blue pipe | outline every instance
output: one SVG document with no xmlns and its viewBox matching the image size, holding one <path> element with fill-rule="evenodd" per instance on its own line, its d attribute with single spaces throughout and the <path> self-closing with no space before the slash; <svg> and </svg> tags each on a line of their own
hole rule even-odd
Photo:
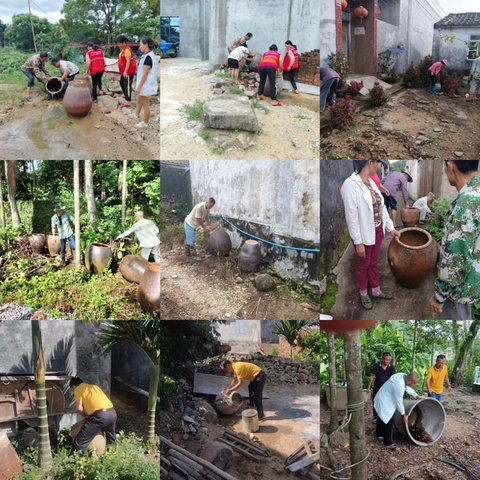
<svg viewBox="0 0 480 480">
<path fill-rule="evenodd" d="M 288 249 L 296 250 L 299 251 L 320 252 L 320 250 L 318 249 L 308 249 L 300 248 L 285 246 L 273 243 L 247 233 L 240 229 L 222 216 L 212 215 L 208 215 L 215 218 L 220 218 L 228 223 L 236 229 L 246 235 L 266 243 L 283 248 Z"/>
</svg>

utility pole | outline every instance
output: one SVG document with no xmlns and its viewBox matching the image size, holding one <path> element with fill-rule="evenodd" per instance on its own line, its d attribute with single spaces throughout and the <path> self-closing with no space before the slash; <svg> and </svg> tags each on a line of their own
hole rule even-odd
<svg viewBox="0 0 480 480">
<path fill-rule="evenodd" d="M 34 43 L 35 52 L 38 53 L 37 50 L 36 42 L 35 37 L 34 28 L 32 18 L 30 3 L 30 0 L 28 0 L 29 13 L 31 25 L 32 30 L 32 34 Z"/>
</svg>

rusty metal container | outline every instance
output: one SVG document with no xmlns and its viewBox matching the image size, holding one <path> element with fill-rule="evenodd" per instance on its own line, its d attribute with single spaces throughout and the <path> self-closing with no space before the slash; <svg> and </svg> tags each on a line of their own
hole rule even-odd
<svg viewBox="0 0 480 480">
<path fill-rule="evenodd" d="M 238 392 L 232 392 L 231 394 L 225 395 L 221 393 L 215 397 L 215 406 L 218 411 L 225 415 L 231 415 L 239 410 L 243 402 L 242 395 Z"/>
<path fill-rule="evenodd" d="M 403 223 L 405 227 L 416 227 L 420 220 L 420 215 L 421 213 L 419 209 L 411 207 L 411 208 L 407 209 L 405 208 L 401 210 L 401 218 Z"/>
<path fill-rule="evenodd" d="M 160 317 L 160 263 L 156 262 L 157 263 L 149 263 L 148 267 L 145 271 L 140 281 L 137 291 L 137 299 L 141 307 L 144 311 L 153 313 Z"/>
<path fill-rule="evenodd" d="M 238 261 L 238 265 L 240 269 L 245 272 L 253 272 L 257 271 L 260 265 L 261 254 L 259 244 L 256 240 L 247 240 L 242 247 L 239 254 Z"/>
<path fill-rule="evenodd" d="M 205 239 L 206 245 L 208 250 L 212 255 L 225 256 L 229 254 L 232 246 L 231 241 L 229 236 L 226 232 L 220 225 L 216 225 L 213 229 L 209 231 L 205 231 Z"/>
<path fill-rule="evenodd" d="M 0 480 L 11 480 L 16 476 L 16 478 L 21 478 L 22 472 L 22 467 L 21 462 L 16 452 L 7 435 L 4 433 L 0 435 Z"/>
<path fill-rule="evenodd" d="M 104 452 L 106 447 L 106 441 L 104 436 L 102 432 L 98 432 L 95 436 L 86 449 L 95 450 L 101 456 Z M 71 427 L 71 435 L 73 441 L 80 431 L 84 424 L 85 420 L 80 420 L 82 421 L 78 422 Z"/>
<path fill-rule="evenodd" d="M 60 237 L 56 235 L 55 236 L 51 235 L 49 235 L 47 239 L 47 247 L 50 255 L 53 256 L 58 256 L 60 253 L 61 246 Z"/>
<path fill-rule="evenodd" d="M 70 83 L 65 93 L 63 103 L 65 111 L 71 116 L 76 117 L 85 117 L 90 111 L 92 106 L 91 85 L 89 79 L 85 77 L 77 77 L 74 81 Z"/>
<path fill-rule="evenodd" d="M 111 248 L 107 245 L 102 243 L 94 242 L 87 246 L 85 253 L 85 264 L 88 271 L 94 274 L 99 274 L 106 268 L 109 263 L 110 259 L 114 257 Z"/>
<path fill-rule="evenodd" d="M 417 287 L 427 278 L 435 264 L 437 259 L 437 248 L 430 233 L 419 228 L 409 227 L 400 231 L 400 238 L 393 238 L 388 249 L 388 260 L 390 268 L 394 276 L 401 285 L 407 288 L 413 288 Z"/>
<path fill-rule="evenodd" d="M 29 242 L 32 248 L 33 253 L 34 255 L 38 255 L 43 253 L 46 242 L 46 240 L 45 235 L 41 234 L 34 234 L 29 237 Z"/>
<path fill-rule="evenodd" d="M 122 260 L 120 264 L 120 271 L 125 279 L 131 282 L 139 283 L 149 264 L 148 260 L 139 255 L 126 255 Z"/>
</svg>

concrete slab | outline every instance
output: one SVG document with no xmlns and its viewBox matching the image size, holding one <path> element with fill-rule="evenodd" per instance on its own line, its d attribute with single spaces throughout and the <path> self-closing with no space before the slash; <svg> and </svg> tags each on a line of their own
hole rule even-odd
<svg viewBox="0 0 480 480">
<path fill-rule="evenodd" d="M 301 93 L 305 93 L 313 95 L 320 96 L 320 88 L 321 87 L 312 85 L 304 84 L 296 82 L 297 84 L 298 89 Z M 284 79 L 283 86 L 283 90 L 293 90 L 293 88 L 290 82 L 289 81 Z"/>
<path fill-rule="evenodd" d="M 351 82 L 351 81 L 362 82 L 363 80 L 364 86 L 359 93 L 364 96 L 368 95 L 368 91 L 373 88 L 375 82 L 379 82 L 380 85 L 386 90 L 392 88 L 392 85 L 385 82 L 381 80 L 374 76 L 365 75 L 357 74 L 348 74 L 346 81 L 347 84 Z"/>
<path fill-rule="evenodd" d="M 193 393 L 215 395 L 217 395 L 231 383 L 233 377 L 220 376 L 207 374 L 195 373 L 194 378 Z M 248 384 L 247 382 L 237 391 L 241 394 L 243 398 L 249 398 L 248 389 Z M 270 397 L 264 392 L 262 398 L 269 399 Z"/>
</svg>

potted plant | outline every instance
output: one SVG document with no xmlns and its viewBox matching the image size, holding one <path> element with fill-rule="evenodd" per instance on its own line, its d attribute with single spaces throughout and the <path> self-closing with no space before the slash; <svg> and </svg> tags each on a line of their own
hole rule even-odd
<svg viewBox="0 0 480 480">
<path fill-rule="evenodd" d="M 340 88 L 346 82 L 346 78 L 349 72 L 350 64 L 346 57 L 345 53 L 341 51 L 333 53 L 328 55 L 328 64 L 329 68 L 333 69 L 340 77 L 339 86 Z"/>
<path fill-rule="evenodd" d="M 388 75 L 392 66 L 393 60 L 392 55 L 392 51 L 387 49 L 388 50 L 383 51 L 378 54 L 378 59 L 377 63 L 378 69 L 378 74 L 381 79 L 386 79 Z"/>
</svg>

